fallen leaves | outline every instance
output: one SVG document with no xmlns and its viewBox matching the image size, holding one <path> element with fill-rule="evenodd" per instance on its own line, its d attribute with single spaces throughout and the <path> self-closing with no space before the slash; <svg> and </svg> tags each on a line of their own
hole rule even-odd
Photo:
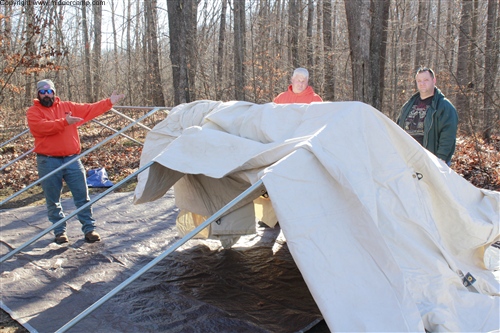
<svg viewBox="0 0 500 333">
<path fill-rule="evenodd" d="M 457 146 L 455 154 L 452 161 L 452 168 L 459 174 L 477 187 L 491 190 L 500 191 L 500 136 L 492 136 L 490 142 L 486 142 L 481 138 L 470 136 L 462 136 L 457 139 Z"/>
</svg>

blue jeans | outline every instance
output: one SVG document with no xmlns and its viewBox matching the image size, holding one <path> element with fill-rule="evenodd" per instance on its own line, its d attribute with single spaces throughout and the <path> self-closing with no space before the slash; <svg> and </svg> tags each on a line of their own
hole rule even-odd
<svg viewBox="0 0 500 333">
<path fill-rule="evenodd" d="M 48 220 L 54 224 L 65 217 L 61 204 L 61 194 L 64 180 L 68 186 L 72 194 L 75 205 L 78 208 L 90 201 L 86 179 L 85 170 L 80 160 L 78 160 L 45 179 L 41 183 L 45 198 L 48 212 Z M 43 177 L 64 164 L 75 158 L 75 156 L 61 157 L 52 157 L 41 155 L 37 155 L 37 162 L 39 178 Z M 82 231 L 85 234 L 95 229 L 95 220 L 93 219 L 91 205 L 81 211 L 77 215 L 78 219 L 82 225 Z M 66 231 L 66 222 L 54 229 L 54 234 L 57 235 Z"/>
</svg>

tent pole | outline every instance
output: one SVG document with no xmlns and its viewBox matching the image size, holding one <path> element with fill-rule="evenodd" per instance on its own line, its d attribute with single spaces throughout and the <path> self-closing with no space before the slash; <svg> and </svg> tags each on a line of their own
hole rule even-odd
<svg viewBox="0 0 500 333">
<path fill-rule="evenodd" d="M 0 144 L 0 148 L 17 139 L 23 135 L 29 132 L 29 128 L 27 129 L 26 129 L 22 132 L 18 134 L 10 139 Z"/>
<path fill-rule="evenodd" d="M 28 151 L 24 153 L 8 163 L 1 167 L 0 166 L 0 171 L 2 171 L 11 165 L 15 163 L 20 160 L 34 151 L 34 148 L 33 148 Z"/>
<path fill-rule="evenodd" d="M 81 320 L 108 300 L 113 296 L 131 283 L 163 259 L 196 235 L 209 225 L 217 220 L 230 209 L 242 200 L 263 186 L 263 181 L 261 179 L 251 186 L 201 224 L 175 243 L 168 249 L 154 259 L 138 271 L 108 293 L 55 332 L 56 333 L 61 333 L 72 327 Z M 264 188 L 259 194 L 260 195 L 265 192 Z"/>
<path fill-rule="evenodd" d="M 115 129 L 95 119 L 94 119 L 91 121 L 116 133 L 119 131 Z M 138 144 L 143 146 L 144 144 L 125 134 L 121 133 L 120 135 Z"/>
<path fill-rule="evenodd" d="M 131 121 L 135 121 L 134 119 L 129 117 L 122 113 L 118 111 L 113 108 L 111 108 L 110 111 L 126 119 Z M 151 129 L 143 124 L 139 122 L 137 125 L 144 128 L 145 129 L 149 131 L 151 131 Z"/>
</svg>

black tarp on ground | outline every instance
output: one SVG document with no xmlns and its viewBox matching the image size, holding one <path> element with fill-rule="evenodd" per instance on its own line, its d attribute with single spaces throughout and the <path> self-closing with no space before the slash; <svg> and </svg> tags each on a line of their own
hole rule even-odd
<svg viewBox="0 0 500 333">
<path fill-rule="evenodd" d="M 257 235 L 243 237 L 233 249 L 223 251 L 217 241 L 191 241 L 162 261 L 74 326 L 67 332 L 295 332 L 308 330 L 321 320 L 321 316 L 284 242 L 279 240 L 279 229 L 259 228 Z M 170 191 L 163 199 L 147 204 L 132 206 L 132 193 L 116 193 L 108 195 L 94 205 L 94 212 L 103 241 L 92 244 L 84 243 L 78 220 L 70 220 L 68 230 L 71 243 L 63 245 L 53 244 L 53 235 L 47 235 L 1 265 L 0 286 L 2 295 L 1 307 L 32 332 L 53 332 L 83 311 L 164 251 L 178 239 L 175 229 L 176 209 L 173 202 L 173 195 Z M 2 256 L 50 226 L 43 206 L 1 210 L 0 252 Z M 71 200 L 66 200 L 63 205 L 68 214 L 73 208 Z M 311 330 L 320 331 L 317 326 Z"/>
</svg>

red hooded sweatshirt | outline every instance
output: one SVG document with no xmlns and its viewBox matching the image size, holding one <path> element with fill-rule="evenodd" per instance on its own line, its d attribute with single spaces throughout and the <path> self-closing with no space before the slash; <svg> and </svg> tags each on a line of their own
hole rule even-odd
<svg viewBox="0 0 500 333">
<path fill-rule="evenodd" d="M 77 127 L 94 118 L 102 114 L 112 108 L 112 104 L 109 98 L 92 104 L 82 104 L 66 101 L 61 101 L 59 97 L 55 97 L 54 104 L 50 107 L 44 107 L 38 100 L 34 100 L 34 105 L 27 110 L 27 115 L 28 125 L 35 140 L 35 152 L 41 154 L 49 156 L 67 156 L 79 154 L 81 150 L 80 140 Z M 65 118 L 70 111 L 72 116 L 83 118 L 84 120 L 76 124 L 69 125 Z"/>
<path fill-rule="evenodd" d="M 292 85 L 289 85 L 288 90 L 280 94 L 274 99 L 274 103 L 280 104 L 295 103 L 306 103 L 308 104 L 312 102 L 323 102 L 322 98 L 314 92 L 311 86 L 308 86 L 305 90 L 300 93 L 294 93 L 292 89 Z"/>
</svg>

